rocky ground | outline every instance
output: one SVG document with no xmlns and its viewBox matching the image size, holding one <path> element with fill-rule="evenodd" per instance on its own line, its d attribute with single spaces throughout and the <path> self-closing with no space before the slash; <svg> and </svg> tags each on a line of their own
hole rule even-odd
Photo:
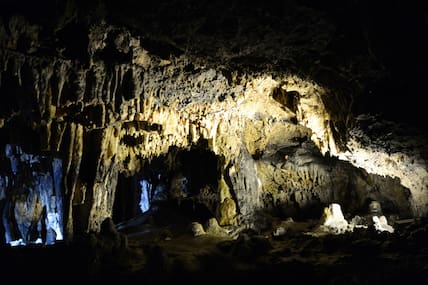
<svg viewBox="0 0 428 285">
<path fill-rule="evenodd" d="M 188 221 L 174 211 L 161 213 L 163 222 L 168 215 L 171 223 L 161 223 L 154 217 L 142 224 L 117 231 L 112 223 L 106 223 L 103 231 L 98 234 L 90 234 L 71 244 L 58 244 L 50 246 L 33 246 L 9 248 L 2 247 L 2 276 L 9 281 L 54 281 L 58 282 L 66 280 L 102 282 L 140 282 L 144 284 L 170 284 L 176 282 L 191 284 L 252 283 L 298 282 L 304 284 L 399 284 L 425 279 L 428 275 L 428 248 L 425 242 L 428 236 L 428 228 L 425 220 L 417 220 L 401 224 L 395 223 L 395 233 L 377 232 L 373 228 L 359 229 L 339 235 L 329 234 L 316 236 L 308 234 L 319 225 L 319 220 L 293 221 L 282 221 L 283 225 L 288 223 L 281 235 L 275 235 L 272 229 L 261 232 L 241 229 L 236 236 L 213 234 L 194 236 Z M 272 223 L 278 225 L 281 221 Z"/>
</svg>

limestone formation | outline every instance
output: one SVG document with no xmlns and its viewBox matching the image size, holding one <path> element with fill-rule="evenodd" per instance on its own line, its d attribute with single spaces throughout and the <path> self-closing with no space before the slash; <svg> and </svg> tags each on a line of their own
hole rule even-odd
<svg viewBox="0 0 428 285">
<path fill-rule="evenodd" d="M 394 233 L 394 228 L 390 225 L 388 223 L 386 217 L 382 215 L 383 216 L 373 216 L 373 220 L 374 226 L 376 230 L 381 232 L 386 231 L 390 233 Z"/>
<path fill-rule="evenodd" d="M 196 237 L 201 236 L 206 234 L 206 233 L 203 227 L 200 223 L 196 222 L 193 222 L 191 225 L 191 229 L 194 236 Z"/>
<path fill-rule="evenodd" d="M 334 203 L 329 205 L 329 207 L 324 208 L 324 212 L 320 222 L 321 222 L 321 228 L 323 231 L 335 234 L 340 234 L 344 233 L 349 230 L 348 229 L 348 223 L 343 214 L 340 205 L 336 203 Z"/>
<path fill-rule="evenodd" d="M 210 235 L 222 237 L 227 237 L 229 236 L 227 231 L 224 228 L 220 227 L 218 221 L 214 218 L 212 218 L 205 222 L 205 232 Z"/>
<path fill-rule="evenodd" d="M 376 119 L 376 116 L 362 115 L 357 118 L 355 127 L 350 130 L 350 139 L 348 143 L 348 150 L 338 155 L 342 159 L 347 160 L 358 167 L 366 169 L 368 173 L 373 173 L 398 179 L 403 186 L 409 189 L 412 197 L 411 203 L 413 213 L 417 216 L 423 216 L 426 214 L 428 202 L 428 194 L 426 196 L 428 176 L 426 155 L 427 149 L 426 139 L 421 132 L 404 124 L 398 126 L 394 122 Z"/>
<path fill-rule="evenodd" d="M 345 218 L 342 212 L 340 204 L 334 203 L 330 204 L 329 206 L 324 208 L 324 212 L 319 222 L 320 224 L 312 231 L 307 233 L 314 236 L 321 236 L 327 234 L 343 234 L 347 232 L 351 232 L 355 229 L 366 229 L 371 228 L 379 232 L 385 232 L 394 233 L 394 227 L 388 224 L 387 219 L 382 213 L 381 207 L 379 201 L 372 201 L 369 206 L 369 213 L 364 217 L 356 215 L 348 222 Z M 285 234 L 285 229 L 282 227 L 278 227 L 274 234 L 275 236 L 279 236 Z"/>
<path fill-rule="evenodd" d="M 227 197 L 220 203 L 219 208 L 219 214 L 220 218 L 219 223 L 222 226 L 229 225 L 233 225 L 235 224 L 236 216 L 236 205 L 233 199 Z"/>
<path fill-rule="evenodd" d="M 263 284 L 272 277 L 288 284 L 418 284 L 428 276 L 428 136 L 426 129 L 426 78 L 428 62 L 427 4 L 422 1 L 371 1 L 351 0 L 317 1 L 172 0 L 42 1 L 0 0 L 0 274 L 2 283 L 33 284 L 37 277 L 76 284 L 91 282 L 110 284 Z"/>
<path fill-rule="evenodd" d="M 154 193 L 147 193 L 148 202 L 172 202 L 183 206 L 189 200 L 203 204 L 221 226 L 239 224 L 254 227 L 259 215 L 305 218 L 317 217 L 324 206 L 336 201 L 354 215 L 363 211 L 368 200 L 380 200 L 387 212 L 405 217 L 419 217 L 426 214 L 428 208 L 426 156 L 422 146 L 395 132 L 391 123 L 388 132 L 370 119 L 362 117 L 354 121 L 354 104 L 366 87 L 363 79 L 375 80 L 380 71 L 362 56 L 352 54 L 338 58 L 340 67 L 310 59 L 313 54 L 332 54 L 330 43 L 337 40 L 331 23 L 315 10 L 301 8 L 290 3 L 291 13 L 286 18 L 290 20 L 308 17 L 313 20 L 301 24 L 311 45 L 299 45 L 296 29 L 279 18 L 277 24 L 285 31 L 266 34 L 266 39 L 256 44 L 251 17 L 239 22 L 239 28 L 231 29 L 234 47 L 229 47 L 229 39 L 220 36 L 214 41 L 203 32 L 207 27 L 197 23 L 194 30 L 178 25 L 161 32 L 156 25 L 140 25 L 140 18 L 106 16 L 98 6 L 93 12 L 101 18 L 80 17 L 92 5 L 48 19 L 49 25 L 18 14 L 2 17 L 0 24 L 0 91 L 2 98 L 0 113 L 0 129 L 3 145 L 13 143 L 24 148 L 27 153 L 49 153 L 62 159 L 61 173 L 55 176 L 55 190 L 60 186 L 64 201 L 58 202 L 64 211 L 58 218 L 67 238 L 72 239 L 74 231 L 99 231 L 103 221 L 114 216 L 115 203 L 122 181 L 132 177 L 145 179 Z M 192 152 L 196 148 L 212 153 L 217 161 L 207 172 L 213 172 L 216 177 L 208 181 L 189 176 L 178 178 L 180 167 L 175 161 L 177 152 Z M 121 191 L 137 191 L 139 183 L 129 183 Z M 54 215 L 49 215 L 48 224 L 56 227 Z M 79 39 L 72 43 L 67 40 L 72 34 Z M 272 49 L 274 40 L 284 49 Z M 187 22 L 188 18 L 176 11 L 178 17 Z M 362 128 L 368 121 L 372 125 L 367 129 Z M 6 195 L 2 185 L 1 196 Z M 176 28 L 177 34 L 169 34 Z"/>
</svg>

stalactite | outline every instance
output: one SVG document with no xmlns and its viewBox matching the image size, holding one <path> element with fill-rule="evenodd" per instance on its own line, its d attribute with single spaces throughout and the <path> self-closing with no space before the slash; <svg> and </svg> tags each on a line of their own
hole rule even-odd
<svg viewBox="0 0 428 285">
<path fill-rule="evenodd" d="M 70 132 L 70 143 L 68 151 L 67 164 L 64 174 L 65 196 L 67 198 L 68 206 L 66 230 L 68 239 L 73 239 L 73 204 L 74 196 L 79 177 L 81 160 L 82 160 L 83 150 L 84 145 L 83 139 L 83 135 L 84 131 L 82 125 L 70 124 L 69 128 Z"/>
<path fill-rule="evenodd" d="M 61 62 L 59 65 L 59 70 L 57 71 L 58 77 L 59 77 L 57 91 L 58 89 L 57 100 L 55 106 L 58 107 L 60 107 L 62 92 L 63 94 L 63 89 L 66 79 L 68 75 L 68 71 L 70 68 L 70 66 L 64 62 Z"/>
<path fill-rule="evenodd" d="M 346 119 L 334 114 L 337 108 L 351 108 L 347 106 L 337 106 L 336 101 L 328 102 L 332 91 L 311 80 L 281 72 L 252 72 L 248 70 L 230 70 L 204 65 L 184 54 L 162 58 L 145 49 L 143 42 L 124 28 L 101 23 L 91 26 L 88 37 L 89 41 L 87 49 L 89 62 L 66 60 L 60 57 L 31 55 L 0 47 L 0 84 L 4 85 L 4 73 L 12 73 L 22 86 L 21 68 L 24 63 L 34 72 L 34 87 L 39 110 L 41 121 L 31 122 L 40 130 L 45 128 L 46 136 L 42 138 L 44 151 L 54 150 L 65 156 L 63 168 L 66 199 L 63 207 L 68 208 L 66 230 L 71 237 L 73 233 L 73 200 L 80 187 L 79 177 L 83 153 L 87 142 L 82 141 L 87 133 L 100 132 L 103 138 L 96 152 L 97 169 L 94 181 L 86 181 L 87 192 L 92 194 L 92 200 L 83 202 L 85 195 L 79 195 L 79 203 L 90 203 L 88 230 L 98 230 L 102 220 L 111 216 L 118 173 L 132 176 L 140 171 L 144 162 L 168 153 L 172 147 L 188 150 L 202 140 L 207 140 L 209 149 L 225 158 L 221 175 L 228 180 L 230 197 L 222 197 L 232 199 L 237 211 L 249 223 L 263 203 L 263 195 L 272 193 L 280 203 L 290 204 L 294 194 L 302 205 L 313 199 L 329 203 L 330 194 L 338 192 L 331 177 L 341 172 L 327 160 L 320 162 L 328 152 L 333 157 L 340 152 L 332 127 Z M 292 102 L 277 100 L 275 91 L 293 95 Z M 1 129 L 11 120 L 0 113 Z M 423 192 L 423 187 L 407 181 L 409 188 L 419 187 L 415 192 Z M 12 46 L 17 44 L 14 35 L 6 37 Z M 120 54 L 108 59 L 105 54 L 110 51 Z M 415 207 L 426 207 L 415 200 Z M 65 90 L 74 90 L 69 95 Z M 231 209 L 233 204 L 226 201 Z"/>
<path fill-rule="evenodd" d="M 117 181 L 119 172 L 119 168 L 116 162 L 116 156 L 118 144 L 118 137 L 115 135 L 117 131 L 116 127 L 105 128 L 102 135 L 102 139 L 100 147 L 101 151 L 100 155 L 98 159 L 96 175 L 93 188 L 92 189 L 92 197 L 93 201 L 89 217 L 88 226 L 88 231 L 99 231 L 101 223 L 107 218 L 112 216 L 113 207 Z"/>
</svg>

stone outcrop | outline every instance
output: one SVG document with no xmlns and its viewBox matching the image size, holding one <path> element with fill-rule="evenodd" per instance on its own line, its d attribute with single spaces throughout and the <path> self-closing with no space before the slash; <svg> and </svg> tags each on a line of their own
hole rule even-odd
<svg viewBox="0 0 428 285">
<path fill-rule="evenodd" d="M 386 177 L 391 177 L 400 181 L 403 186 L 410 190 L 412 197 L 412 211 L 418 216 L 423 216 L 427 214 L 428 197 L 427 192 L 428 179 L 427 162 L 427 143 L 426 136 L 421 132 L 416 129 L 405 124 L 397 125 L 396 123 L 368 115 L 362 115 L 357 118 L 355 126 L 350 131 L 350 139 L 347 144 L 348 150 L 338 155 L 341 159 L 349 161 L 356 166 L 365 169 L 369 173 L 374 173 Z"/>
</svg>

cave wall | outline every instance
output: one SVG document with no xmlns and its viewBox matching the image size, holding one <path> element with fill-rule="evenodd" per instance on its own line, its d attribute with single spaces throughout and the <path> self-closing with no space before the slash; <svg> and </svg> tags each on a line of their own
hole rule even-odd
<svg viewBox="0 0 428 285">
<path fill-rule="evenodd" d="M 66 232 L 70 238 L 77 227 L 82 231 L 97 231 L 105 218 L 112 216 L 116 187 L 119 175 L 132 176 L 140 172 L 147 161 L 168 153 L 172 147 L 188 150 L 202 139 L 208 142 L 208 149 L 224 158 L 220 166 L 222 181 L 219 185 L 220 203 L 231 205 L 242 222 L 251 224 L 258 210 L 274 206 L 272 211 L 296 207 L 300 209 L 339 200 L 349 205 L 350 211 L 359 209 L 365 201 L 361 196 L 375 186 L 348 186 L 360 179 L 366 181 L 368 176 L 354 174 L 355 167 L 329 161 L 346 152 L 350 129 L 353 125 L 353 109 L 363 87 L 364 78 L 372 76 L 379 70 L 359 54 L 342 54 L 338 56 L 343 61 L 337 65 L 328 61 L 321 63 L 316 61 L 317 54 L 334 52 L 327 42 L 337 39 L 332 23 L 319 12 L 290 3 L 286 19 L 291 21 L 303 15 L 312 20 L 296 26 L 280 21 L 278 34 L 260 28 L 259 34 L 266 34 L 262 46 L 247 43 L 257 38 L 251 28 L 255 24 L 246 18 L 236 27 L 233 48 L 227 48 L 225 33 L 215 42 L 202 28 L 210 30 L 211 19 L 197 25 L 196 32 L 184 32 L 184 26 L 177 25 L 177 35 L 193 35 L 191 45 L 184 46 L 167 31 L 160 32 L 154 25 L 145 26 L 134 17 L 128 18 L 108 13 L 109 4 L 94 7 L 69 0 L 67 6 L 60 6 L 52 19 L 39 20 L 18 13 L 3 16 L 0 23 L 0 87 L 1 93 L 0 128 L 3 145 L 12 141 L 27 147 L 30 152 L 50 151 L 58 153 L 64 161 L 64 185 Z M 408 188 L 399 188 L 401 181 L 394 181 L 392 189 L 398 189 L 391 208 L 405 215 L 426 213 L 426 199 L 409 201 Z M 414 193 L 426 190 L 426 183 L 416 188 L 406 185 Z M 228 29 L 236 24 L 225 19 L 221 27 Z M 419 181 L 426 181 L 426 172 L 418 175 Z M 374 198 L 390 197 L 388 190 Z M 140 21 L 150 21 L 150 15 L 146 14 Z M 306 45 L 311 37 L 315 45 Z M 404 172 L 400 172 L 392 177 L 402 177 Z M 292 214 L 294 210 L 285 210 L 285 214 Z M 352 162 L 352 158 L 341 156 Z"/>
</svg>

